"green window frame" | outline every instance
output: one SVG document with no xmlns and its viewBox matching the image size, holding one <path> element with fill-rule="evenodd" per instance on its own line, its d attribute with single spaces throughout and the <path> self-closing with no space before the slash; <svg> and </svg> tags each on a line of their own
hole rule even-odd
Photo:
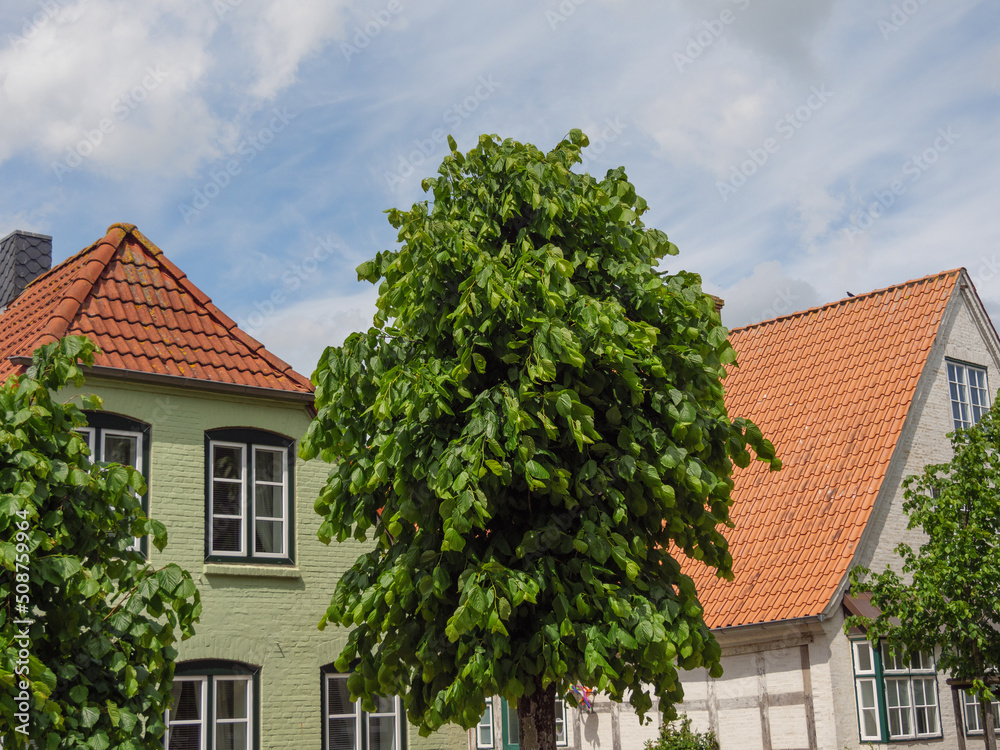
<svg viewBox="0 0 1000 750">
<path fill-rule="evenodd" d="M 855 640 L 851 642 L 859 731 L 859 737 L 864 742 L 881 742 L 938 738 L 942 736 L 936 667 L 932 655 L 919 652 L 910 655 L 908 661 L 891 652 L 883 641 L 876 649 L 868 640 Z"/>
<path fill-rule="evenodd" d="M 150 456 L 151 428 L 149 424 L 121 415 L 100 411 L 84 411 L 88 425 L 76 430 L 86 440 L 92 461 L 130 465 L 142 474 L 147 484 L 147 491 L 139 498 L 144 514 L 149 515 Z M 133 539 L 126 549 L 139 551 L 144 557 L 148 557 L 148 539 L 144 536 Z"/>
<path fill-rule="evenodd" d="M 406 750 L 407 743 L 405 714 L 399 697 L 375 697 L 376 712 L 367 712 L 362 709 L 360 700 L 351 701 L 347 683 L 350 674 L 338 672 L 333 664 L 321 668 L 322 724 L 322 750 Z"/>
<path fill-rule="evenodd" d="M 165 713 L 166 732 L 164 738 L 165 750 L 258 750 L 260 734 L 260 667 L 235 661 L 215 660 L 197 660 L 177 664 L 172 688 L 170 705 Z"/>
<path fill-rule="evenodd" d="M 245 428 L 219 428 L 205 432 L 205 495 L 206 499 L 205 554 L 207 561 L 285 565 L 293 565 L 295 560 L 294 513 L 295 442 L 292 438 L 264 430 Z"/>
<path fill-rule="evenodd" d="M 505 699 L 501 699 L 501 722 L 503 750 L 519 750 L 519 726 L 516 708 L 510 705 Z M 566 705 L 564 699 L 556 698 L 554 705 L 556 728 L 556 747 L 569 747 L 568 726 L 566 719 Z"/>
</svg>

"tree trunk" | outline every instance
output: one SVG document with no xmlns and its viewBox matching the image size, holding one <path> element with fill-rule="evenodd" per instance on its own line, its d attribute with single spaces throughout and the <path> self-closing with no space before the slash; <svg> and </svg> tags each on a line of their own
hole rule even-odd
<svg viewBox="0 0 1000 750">
<path fill-rule="evenodd" d="M 986 750 L 997 750 L 993 713 L 991 703 L 981 698 L 979 702 L 984 731 L 984 738 Z"/>
<path fill-rule="evenodd" d="M 520 737 L 520 750 L 556 750 L 555 707 L 556 690 L 554 684 L 542 689 L 536 681 L 536 691 L 530 696 L 522 696 L 518 701 L 518 718 Z"/>
<path fill-rule="evenodd" d="M 986 750 L 997 750 L 992 708 L 990 702 L 980 697 L 979 702 L 982 724 L 984 731 L 984 741 Z M 982 656 L 977 644 L 973 641 L 972 648 L 973 660 L 976 668 L 977 674 L 981 675 L 984 682 L 986 679 Z"/>
</svg>

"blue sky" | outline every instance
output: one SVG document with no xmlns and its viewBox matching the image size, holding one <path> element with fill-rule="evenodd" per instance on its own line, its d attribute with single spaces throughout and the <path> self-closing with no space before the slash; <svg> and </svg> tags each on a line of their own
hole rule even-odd
<svg viewBox="0 0 1000 750">
<path fill-rule="evenodd" d="M 114 221 L 133 222 L 244 328 L 307 375 L 323 349 L 371 323 L 376 289 L 356 280 L 355 267 L 396 240 L 382 211 L 421 200 L 420 180 L 436 172 L 451 133 L 465 150 L 484 132 L 551 147 L 576 126 L 592 139 L 584 169 L 596 175 L 621 164 L 651 207 L 646 223 L 664 230 L 682 251 L 665 267 L 699 272 L 707 289 L 726 298 L 725 323 L 739 325 L 963 265 L 995 318 L 1000 319 L 1000 209 L 996 184 L 1000 155 L 1000 4 L 983 0 L 568 0 L 446 3 L 435 0 L 143 0 L 7 0 L 0 8 L 0 237 L 17 228 L 53 235 L 56 262 L 97 240 Z"/>
</svg>

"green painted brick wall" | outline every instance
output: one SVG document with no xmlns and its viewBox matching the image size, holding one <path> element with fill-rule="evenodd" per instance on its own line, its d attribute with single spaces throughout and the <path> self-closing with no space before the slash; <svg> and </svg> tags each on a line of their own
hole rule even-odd
<svg viewBox="0 0 1000 750">
<path fill-rule="evenodd" d="M 298 440 L 305 432 L 310 419 L 304 405 L 256 398 L 91 378 L 80 391 L 102 396 L 105 410 L 151 424 L 149 482 L 150 514 L 168 527 L 169 541 L 163 553 L 151 550 L 151 562 L 157 566 L 172 561 L 190 571 L 201 592 L 204 611 L 195 636 L 179 645 L 180 661 L 205 658 L 243 661 L 260 666 L 260 749 L 317 748 L 321 746 L 321 666 L 333 662 L 346 639 L 346 631 L 332 626 L 321 632 L 317 627 L 339 577 L 363 549 L 356 543 L 324 545 L 315 538 L 320 519 L 312 507 L 330 467 L 321 462 L 297 460 L 295 475 L 294 567 L 205 563 L 204 431 L 224 427 L 248 427 L 272 431 Z M 411 725 L 406 732 L 410 750 L 465 750 L 470 746 L 467 732 L 452 726 L 422 739 Z M 62 394 L 66 397 L 77 394 L 71 389 Z"/>
</svg>

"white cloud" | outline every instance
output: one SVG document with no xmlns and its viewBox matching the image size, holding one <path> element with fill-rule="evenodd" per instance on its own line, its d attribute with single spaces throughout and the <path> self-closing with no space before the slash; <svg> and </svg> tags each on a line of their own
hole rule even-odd
<svg viewBox="0 0 1000 750">
<path fill-rule="evenodd" d="M 769 261 L 757 265 L 751 274 L 725 289 L 715 289 L 711 291 L 725 301 L 722 313 L 723 322 L 730 327 L 737 327 L 788 314 L 819 304 L 820 298 L 813 286 L 804 280 L 789 277 L 777 261 Z"/>
<path fill-rule="evenodd" d="M 377 292 L 374 288 L 365 292 L 344 296 L 300 301 L 267 314 L 258 310 L 249 311 L 245 319 L 239 321 L 240 326 L 255 338 L 265 343 L 268 349 L 305 375 L 311 375 L 325 346 L 340 346 L 350 333 L 370 329 L 376 309 Z"/>
</svg>

